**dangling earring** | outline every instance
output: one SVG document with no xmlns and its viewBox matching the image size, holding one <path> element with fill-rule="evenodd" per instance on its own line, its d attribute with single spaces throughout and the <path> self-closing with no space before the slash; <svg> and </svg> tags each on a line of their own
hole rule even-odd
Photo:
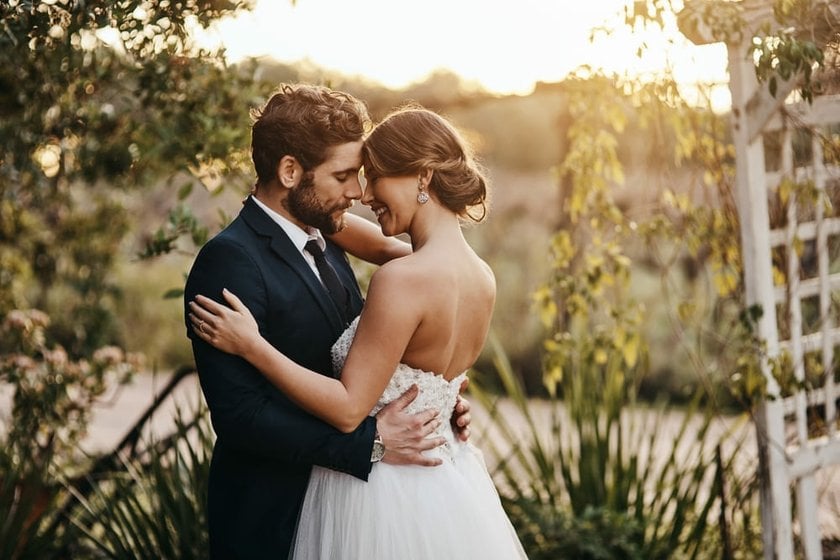
<svg viewBox="0 0 840 560">
<path fill-rule="evenodd" d="M 419 181 L 418 186 L 419 191 L 417 195 L 417 199 L 418 203 L 422 204 L 426 204 L 429 200 L 429 196 L 427 192 L 425 192 L 423 185 Z"/>
</svg>

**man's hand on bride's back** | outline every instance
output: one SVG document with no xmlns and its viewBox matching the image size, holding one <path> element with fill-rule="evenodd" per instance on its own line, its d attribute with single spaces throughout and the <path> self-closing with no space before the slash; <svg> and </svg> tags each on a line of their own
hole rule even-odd
<svg viewBox="0 0 840 560">
<path fill-rule="evenodd" d="M 441 423 L 436 411 L 430 410 L 414 414 L 406 412 L 405 408 L 417 397 L 419 389 L 413 385 L 409 390 L 383 408 L 377 415 L 377 429 L 385 448 L 385 453 L 381 461 L 396 465 L 405 465 L 436 466 L 443 462 L 438 458 L 425 456 L 422 452 L 439 446 L 445 443 L 445 438 L 437 436 L 429 437 Z"/>
</svg>

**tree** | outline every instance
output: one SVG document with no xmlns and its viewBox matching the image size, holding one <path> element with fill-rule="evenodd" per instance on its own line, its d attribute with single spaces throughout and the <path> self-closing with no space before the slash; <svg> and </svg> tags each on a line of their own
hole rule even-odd
<svg viewBox="0 0 840 560">
<path fill-rule="evenodd" d="M 127 194 L 154 181 L 190 171 L 194 179 L 210 169 L 235 169 L 247 143 L 249 103 L 258 95 L 248 67 L 230 71 L 221 54 L 198 49 L 190 40 L 189 27 L 204 26 L 243 7 L 243 3 L 229 0 L 32 1 L 12 0 L 1 5 L 2 27 L 0 34 L 0 258 L 0 316 L 15 308 L 41 308 L 54 316 L 48 333 L 77 357 L 115 339 L 108 302 L 119 295 L 109 276 L 130 222 Z M 201 236 L 203 231 L 182 215 L 178 224 Z"/>
</svg>

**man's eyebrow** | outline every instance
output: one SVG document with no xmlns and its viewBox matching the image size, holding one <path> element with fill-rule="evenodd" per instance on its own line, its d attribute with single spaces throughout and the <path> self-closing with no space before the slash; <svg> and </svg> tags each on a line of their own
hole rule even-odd
<svg viewBox="0 0 840 560">
<path fill-rule="evenodd" d="M 358 166 L 356 167 L 351 167 L 334 171 L 333 171 L 332 175 L 349 174 L 358 173 L 361 167 L 362 166 Z"/>
</svg>

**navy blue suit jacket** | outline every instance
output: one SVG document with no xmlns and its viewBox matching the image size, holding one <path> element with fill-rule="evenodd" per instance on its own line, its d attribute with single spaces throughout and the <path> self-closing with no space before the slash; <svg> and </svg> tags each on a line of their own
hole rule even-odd
<svg viewBox="0 0 840 560">
<path fill-rule="evenodd" d="M 313 463 L 352 474 L 366 480 L 371 468 L 370 457 L 376 422 L 370 417 L 352 434 L 344 434 L 298 408 L 245 360 L 219 351 L 196 336 L 187 323 L 201 386 L 209 408 L 217 439 L 213 453 L 209 484 L 209 521 L 211 557 L 229 559 L 286 558 Z M 221 292 L 224 287 L 236 294 L 252 312 L 264 337 L 292 360 L 319 373 L 333 376 L 329 349 L 347 326 L 323 286 L 283 230 L 249 197 L 238 217 L 201 249 L 190 272 L 185 289 L 185 304 L 199 294 L 224 302 Z M 345 254 L 328 240 L 326 255 L 350 293 L 352 319 L 361 311 L 362 297 Z"/>
</svg>

